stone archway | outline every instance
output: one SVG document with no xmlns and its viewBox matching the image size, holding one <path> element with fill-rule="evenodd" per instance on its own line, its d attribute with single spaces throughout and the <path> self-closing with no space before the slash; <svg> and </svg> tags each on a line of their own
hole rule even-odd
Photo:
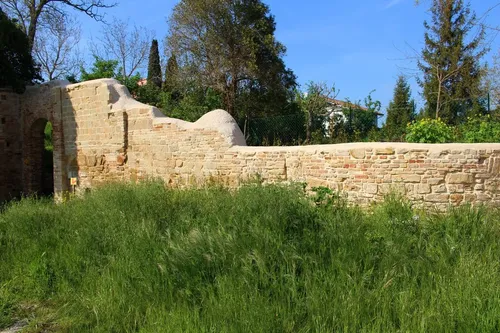
<svg viewBox="0 0 500 333">
<path fill-rule="evenodd" d="M 44 118 L 39 118 L 33 122 L 29 129 L 29 134 L 25 143 L 26 154 L 25 163 L 25 175 L 27 194 L 50 195 L 54 194 L 54 182 L 53 151 L 50 149 L 46 149 L 46 135 L 45 131 L 48 123 L 48 120 Z"/>
</svg>

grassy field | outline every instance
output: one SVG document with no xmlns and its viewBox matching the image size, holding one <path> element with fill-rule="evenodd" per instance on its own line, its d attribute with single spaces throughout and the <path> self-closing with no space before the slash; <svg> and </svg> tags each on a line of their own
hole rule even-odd
<svg viewBox="0 0 500 333">
<path fill-rule="evenodd" d="M 29 319 L 28 332 L 388 332 L 500 332 L 500 212 L 495 210 L 460 208 L 441 215 L 413 210 L 405 203 L 393 198 L 369 210 L 347 207 L 340 201 L 330 200 L 317 205 L 298 187 L 248 185 L 234 193 L 217 187 L 201 190 L 165 190 L 162 185 L 153 183 L 144 185 L 114 185 L 59 205 L 46 201 L 29 199 L 8 205 L 0 214 L 0 330 L 23 318 Z"/>
</svg>

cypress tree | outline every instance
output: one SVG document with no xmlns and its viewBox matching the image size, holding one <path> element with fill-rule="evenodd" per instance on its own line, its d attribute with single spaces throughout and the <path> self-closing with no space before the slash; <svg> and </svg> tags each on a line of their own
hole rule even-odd
<svg viewBox="0 0 500 333">
<path fill-rule="evenodd" d="M 387 117 L 384 129 L 388 140 L 393 141 L 401 141 L 407 125 L 410 122 L 415 118 L 414 106 L 414 102 L 411 97 L 411 89 L 406 79 L 403 75 L 399 75 L 394 91 L 394 96 L 387 109 Z"/>
<path fill-rule="evenodd" d="M 171 92 L 176 89 L 177 85 L 178 67 L 178 65 L 175 54 L 172 54 L 168 60 L 165 75 L 165 79 L 164 90 L 167 91 Z"/>
<path fill-rule="evenodd" d="M 155 39 L 153 39 L 150 50 L 148 68 L 148 77 L 147 75 L 148 84 L 151 84 L 161 89 L 162 81 L 162 73 L 161 69 L 159 52 L 158 45 L 158 41 Z"/>
<path fill-rule="evenodd" d="M 484 28 L 480 27 L 476 35 L 470 36 L 476 26 L 476 16 L 470 9 L 470 3 L 464 4 L 464 0 L 433 0 L 431 9 L 432 17 L 431 23 L 424 22 L 425 32 L 425 46 L 422 52 L 422 59 L 418 64 L 424 75 L 421 84 L 423 88 L 423 94 L 426 101 L 426 115 L 437 118 L 441 118 L 449 124 L 456 124 L 471 113 L 477 113 L 480 108 L 476 99 L 481 95 L 480 85 L 482 76 L 482 69 L 479 62 L 487 50 L 481 46 L 485 36 Z"/>
<path fill-rule="evenodd" d="M 175 54 L 172 54 L 168 60 L 165 75 L 165 82 L 163 87 L 164 91 L 169 92 L 171 96 L 174 101 L 179 99 L 181 95 L 179 90 L 178 81 L 178 74 L 179 70 L 177 60 Z"/>
</svg>

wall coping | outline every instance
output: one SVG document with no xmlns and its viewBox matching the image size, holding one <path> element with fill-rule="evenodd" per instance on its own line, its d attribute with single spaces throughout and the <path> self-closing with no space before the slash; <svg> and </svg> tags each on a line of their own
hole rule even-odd
<svg viewBox="0 0 500 333">
<path fill-rule="evenodd" d="M 331 144 L 319 145 L 291 146 L 234 146 L 230 148 L 230 151 L 252 152 L 294 152 L 299 151 L 303 152 L 330 151 L 361 149 L 369 150 L 370 149 L 382 149 L 386 148 L 403 149 L 417 151 L 417 150 L 428 151 L 458 150 L 462 151 L 467 149 L 472 150 L 490 150 L 500 152 L 500 143 L 458 143 L 436 144 L 408 143 L 400 142 L 358 142 L 354 143 Z"/>
</svg>

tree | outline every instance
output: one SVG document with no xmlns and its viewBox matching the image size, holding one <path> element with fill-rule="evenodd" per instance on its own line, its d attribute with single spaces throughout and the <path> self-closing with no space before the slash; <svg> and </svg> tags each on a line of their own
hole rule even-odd
<svg viewBox="0 0 500 333">
<path fill-rule="evenodd" d="M 433 0 L 431 9 L 432 17 L 432 23 L 424 22 L 425 32 L 425 45 L 418 65 L 423 73 L 423 80 L 420 82 L 423 88 L 423 94 L 426 101 L 427 115 L 443 119 L 446 123 L 456 124 L 468 114 L 478 112 L 479 107 L 476 99 L 481 94 L 480 85 L 483 72 L 479 62 L 487 50 L 481 46 L 485 36 L 484 27 L 479 27 L 475 36 L 470 36 L 475 26 L 476 15 L 470 10 L 469 4 L 465 5 L 463 0 Z"/>
<path fill-rule="evenodd" d="M 259 106 L 266 107 L 262 101 L 273 103 L 279 102 L 281 107 L 290 96 L 295 84 L 295 75 L 285 67 L 282 57 L 287 49 L 274 38 L 275 26 L 274 18 L 269 12 L 269 8 L 259 0 L 182 0 L 175 6 L 169 21 L 169 34 L 167 38 L 167 44 L 171 53 L 176 55 L 182 72 L 181 78 L 185 81 L 198 82 L 202 87 L 210 88 L 223 95 L 225 108 L 232 115 L 237 117 L 237 103 L 240 96 L 246 101 L 259 102 Z"/>
<path fill-rule="evenodd" d="M 103 0 L 2 0 L 0 6 L 12 17 L 17 20 L 23 32 L 27 34 L 30 54 L 35 42 L 36 33 L 39 25 L 43 25 L 48 23 L 43 21 L 43 17 L 50 17 L 56 15 L 67 16 L 66 8 L 71 8 L 83 13 L 92 18 L 98 21 L 102 21 L 104 17 L 98 10 L 114 7 L 116 4 L 108 4 Z"/>
<path fill-rule="evenodd" d="M 26 84 L 40 78 L 29 48 L 29 41 L 25 33 L 17 27 L 17 26 L 0 8 L 0 87 L 10 87 L 15 91 L 19 93 L 23 92 Z"/>
<path fill-rule="evenodd" d="M 94 62 L 90 72 L 86 72 L 85 68 L 81 67 L 81 81 L 86 81 L 99 79 L 104 78 L 115 78 L 120 75 L 117 71 L 118 61 L 114 60 L 105 60 L 95 55 L 94 56 Z"/>
<path fill-rule="evenodd" d="M 169 58 L 167 62 L 165 74 L 164 90 L 170 92 L 172 92 L 178 89 L 178 85 L 177 80 L 178 82 L 179 69 L 177 61 L 175 54 L 172 54 Z"/>
<path fill-rule="evenodd" d="M 102 46 L 93 51 L 101 58 L 117 59 L 120 65 L 122 80 L 126 80 L 136 73 L 138 70 L 142 69 L 147 57 L 149 49 L 149 44 L 152 37 L 152 32 L 143 27 L 134 25 L 130 25 L 128 21 L 114 19 L 110 24 L 106 26 L 102 32 L 102 38 L 100 39 Z M 100 50 L 106 50 L 105 54 L 101 54 Z"/>
<path fill-rule="evenodd" d="M 62 15 L 54 15 L 45 21 L 52 23 L 48 26 L 43 28 L 40 35 L 36 38 L 33 50 L 33 54 L 40 65 L 43 76 L 50 81 L 56 79 L 75 75 L 81 62 L 75 49 L 80 40 L 80 28 L 78 23 L 70 17 Z"/>
<path fill-rule="evenodd" d="M 329 115 L 329 98 L 335 98 L 336 94 L 335 86 L 330 88 L 324 83 L 317 83 L 311 82 L 307 84 L 307 93 L 297 93 L 297 100 L 300 108 L 306 115 L 306 143 L 311 143 L 312 135 L 314 130 L 324 131 L 324 125 L 326 121 L 326 116 Z"/>
<path fill-rule="evenodd" d="M 161 89 L 162 83 L 162 73 L 161 69 L 159 52 L 158 45 L 158 41 L 155 39 L 153 39 L 150 50 L 149 57 L 147 82 Z"/>
<path fill-rule="evenodd" d="M 493 65 L 489 68 L 487 78 L 487 88 L 490 95 L 490 99 L 492 104 L 499 108 L 500 104 L 500 49 L 497 54 L 494 56 Z"/>
<path fill-rule="evenodd" d="M 139 87 L 138 83 L 141 78 L 138 72 L 136 74 L 124 79 L 122 75 L 122 71 L 120 67 L 118 67 L 119 62 L 116 60 L 105 60 L 94 54 L 94 62 L 92 67 L 88 73 L 82 65 L 81 70 L 81 81 L 85 81 L 106 78 L 113 78 L 118 80 L 122 84 L 126 86 L 129 91 L 132 95 L 136 95 Z"/>
<path fill-rule="evenodd" d="M 393 141 L 400 141 L 406 129 L 407 124 L 415 119 L 414 102 L 411 97 L 411 92 L 410 87 L 406 79 L 403 75 L 400 75 L 395 86 L 393 99 L 390 103 L 387 109 L 387 118 L 383 129 L 388 140 Z"/>
</svg>

